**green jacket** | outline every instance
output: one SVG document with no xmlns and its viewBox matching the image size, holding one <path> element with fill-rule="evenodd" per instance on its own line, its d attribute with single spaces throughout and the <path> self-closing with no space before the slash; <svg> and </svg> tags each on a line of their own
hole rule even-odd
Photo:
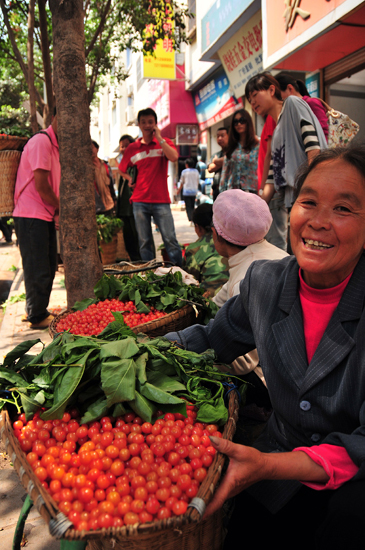
<svg viewBox="0 0 365 550">
<path fill-rule="evenodd" d="M 215 249 L 212 236 L 212 233 L 208 233 L 187 247 L 185 253 L 184 269 L 195 277 L 203 288 L 210 291 L 213 296 L 221 286 L 226 283 L 229 277 L 228 267 L 228 263 L 226 259 L 219 255 Z"/>
</svg>

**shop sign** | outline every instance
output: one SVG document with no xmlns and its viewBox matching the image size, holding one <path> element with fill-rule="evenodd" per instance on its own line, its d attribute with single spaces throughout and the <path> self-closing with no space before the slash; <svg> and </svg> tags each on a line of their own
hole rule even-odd
<svg viewBox="0 0 365 550">
<path fill-rule="evenodd" d="M 161 130 L 170 124 L 170 83 L 166 80 L 150 80 L 148 83 L 148 96 L 150 100 L 150 105 L 152 109 L 154 109 L 157 115 L 158 125 Z"/>
<path fill-rule="evenodd" d="M 199 130 L 198 125 L 190 124 L 177 124 L 176 129 L 176 145 L 197 145 L 199 142 Z"/>
<path fill-rule="evenodd" d="M 305 82 L 307 89 L 308 90 L 311 97 L 319 98 L 320 96 L 320 74 L 318 71 L 317 73 L 313 73 L 306 75 Z"/>
<path fill-rule="evenodd" d="M 232 114 L 237 110 L 242 108 L 242 101 L 235 98 L 231 93 L 229 81 L 222 67 L 210 81 L 201 87 L 194 95 L 195 108 L 200 130 L 207 128 Z"/>
<path fill-rule="evenodd" d="M 202 54 L 231 26 L 234 22 L 253 2 L 253 0 L 216 0 L 216 1 L 203 18 L 201 22 L 202 38 L 202 47 L 201 45 Z"/>
<path fill-rule="evenodd" d="M 362 4 L 364 0 L 262 0 L 263 39 L 264 47 L 264 68 L 275 66 L 278 62 L 315 38 L 358 6 Z"/>
<path fill-rule="evenodd" d="M 153 55 L 143 56 L 143 78 L 175 80 L 176 76 L 175 56 L 175 52 L 173 48 L 173 39 L 167 36 L 162 40 L 157 41 Z M 153 31 L 153 25 L 146 26 L 146 39 Z M 172 21 L 165 24 L 166 30 L 170 32 L 173 27 Z"/>
<path fill-rule="evenodd" d="M 298 14 L 304 20 L 310 16 L 310 12 L 302 9 L 299 6 L 301 0 L 285 0 L 285 12 L 284 10 L 285 28 L 287 33 L 289 29 L 293 27 L 295 20 Z"/>
<path fill-rule="evenodd" d="M 262 28 L 261 11 L 258 11 L 218 52 L 221 61 L 236 97 L 244 96 L 245 86 L 248 80 L 254 75 L 263 71 L 262 36 Z"/>
</svg>

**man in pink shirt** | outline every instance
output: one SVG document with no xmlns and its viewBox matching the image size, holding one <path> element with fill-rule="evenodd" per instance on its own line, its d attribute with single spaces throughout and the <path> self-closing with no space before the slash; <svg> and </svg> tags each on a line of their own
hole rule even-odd
<svg viewBox="0 0 365 550">
<path fill-rule="evenodd" d="M 29 321 L 29 326 L 36 329 L 48 327 L 53 317 L 47 310 L 54 277 L 57 265 L 57 247 L 55 221 L 59 211 L 59 189 L 61 172 L 59 158 L 59 150 L 57 136 L 57 118 L 55 114 L 50 127 L 32 137 L 26 145 L 22 154 L 17 174 L 14 197 L 15 207 L 13 213 L 16 232 L 23 264 L 24 278 L 26 293 L 26 316 L 22 319 Z"/>
</svg>

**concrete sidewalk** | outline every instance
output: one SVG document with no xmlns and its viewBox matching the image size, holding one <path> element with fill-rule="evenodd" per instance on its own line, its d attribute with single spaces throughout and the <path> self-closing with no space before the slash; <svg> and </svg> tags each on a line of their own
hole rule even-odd
<svg viewBox="0 0 365 550">
<path fill-rule="evenodd" d="M 4 452 L 4 447 L 1 442 L 0 447 L 0 546 L 6 550 L 11 548 L 16 525 L 26 494 L 12 465 L 9 458 Z M 24 312 L 25 301 L 18 301 L 7 306 L 0 328 L 0 357 L 2 362 L 4 356 L 20 343 L 27 340 L 39 338 L 46 346 L 51 340 L 47 330 L 36 330 L 28 328 L 28 324 L 20 320 Z M 27 520 L 24 531 L 26 542 L 25 548 L 32 550 L 60 550 L 60 542 L 50 536 L 46 525 L 36 509 L 32 508 Z M 185 212 L 179 208 L 172 208 L 177 238 L 180 244 L 194 242 L 197 238 L 194 228 L 190 226 Z M 66 291 L 63 283 L 65 274 L 57 272 L 55 278 L 50 299 L 49 309 L 58 312 L 67 307 Z M 25 293 L 23 273 L 18 249 L 14 244 L 11 248 L 11 265 L 16 265 L 17 269 L 10 290 L 9 299 L 18 297 Z M 157 250 L 162 241 L 160 233 L 153 231 L 156 249 Z M 41 351 L 43 344 L 38 344 L 29 351 L 35 354 Z M 162 257 L 158 251 L 157 258 Z M 0 278 L 2 268 L 0 264 Z"/>
</svg>

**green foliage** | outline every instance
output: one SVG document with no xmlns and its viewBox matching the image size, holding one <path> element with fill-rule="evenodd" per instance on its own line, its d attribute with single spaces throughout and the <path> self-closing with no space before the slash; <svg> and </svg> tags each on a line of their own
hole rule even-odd
<svg viewBox="0 0 365 550">
<path fill-rule="evenodd" d="M 100 245 L 101 240 L 107 243 L 112 241 L 114 235 L 118 233 L 123 226 L 123 222 L 121 219 L 117 218 L 110 217 L 103 214 L 99 214 L 96 216 L 97 224 L 97 240 Z"/>
<path fill-rule="evenodd" d="M 145 302 L 159 310 L 165 311 L 169 313 L 190 303 L 197 307 L 199 312 L 203 314 L 202 322 L 206 323 L 217 314 L 218 309 L 214 302 L 208 299 L 203 297 L 205 291 L 203 288 L 193 285 L 187 285 L 182 282 L 182 276 L 180 272 L 170 273 L 163 276 L 156 275 L 152 272 L 146 272 L 140 275 L 136 274 L 132 277 L 125 275 L 118 279 L 114 276 L 108 276 L 105 273 L 95 286 L 94 291 L 97 300 L 103 300 L 117 297 L 122 301 L 134 301 L 138 312 L 149 312 Z M 72 309 L 78 309 L 82 310 L 93 302 L 91 301 L 85 301 L 74 305 Z"/>
<path fill-rule="evenodd" d="M 156 41 L 167 36 L 172 39 L 173 48 L 179 50 L 181 44 L 188 41 L 185 31 L 185 16 L 189 16 L 188 10 L 182 8 L 176 0 L 104 0 L 84 0 L 84 21 L 86 72 L 89 99 L 90 103 L 99 87 L 104 84 L 106 75 L 111 75 L 112 82 L 120 82 L 127 77 L 127 72 L 120 62 L 120 53 L 128 48 L 134 51 L 141 51 L 145 54 L 153 54 Z M 13 48 L 5 21 L 6 14 L 23 63 L 27 66 L 27 32 L 28 0 L 2 0 L 3 6 L 0 16 L 0 67 L 9 67 L 12 72 L 19 72 L 19 62 Z M 41 44 L 39 2 L 36 2 L 35 9 L 34 47 L 35 85 L 39 95 L 37 102 L 43 93 L 44 72 Z M 45 8 L 50 55 L 52 60 L 52 16 L 47 2 Z M 146 25 L 153 25 L 153 34 L 145 41 Z M 175 31 L 169 30 L 166 26 L 166 18 L 171 18 L 175 26 Z M 23 73 L 22 78 L 22 89 L 29 89 Z M 2 77 L 0 68 L 0 81 Z"/>
<path fill-rule="evenodd" d="M 61 418 L 67 406 L 77 405 L 82 415 L 82 423 L 96 420 L 107 414 L 118 415 L 132 409 L 146 421 L 151 421 L 157 409 L 186 415 L 186 399 L 199 406 L 198 420 L 210 423 L 224 424 L 228 417 L 223 395 L 224 391 L 223 381 L 227 378 L 226 374 L 219 371 L 215 363 L 215 354 L 211 349 L 201 355 L 180 349 L 164 338 L 150 339 L 143 334 L 135 335 L 123 324 L 114 321 L 112 331 L 105 331 L 97 337 L 76 336 L 66 333 L 60 335 L 38 355 L 33 358 L 26 353 L 40 340 L 25 341 L 6 356 L 0 370 L 0 408 L 9 403 L 14 404 L 19 412 L 22 406 L 28 420 L 43 406 L 46 410 L 40 415 L 44 420 Z"/>
<path fill-rule="evenodd" d="M 16 303 L 20 301 L 24 301 L 26 300 L 26 296 L 25 293 L 23 293 L 19 295 L 15 295 L 10 298 L 9 298 L 0 306 L 3 308 L 3 312 L 5 312 L 7 305 L 10 305 Z"/>
<path fill-rule="evenodd" d="M 27 96 L 23 89 L 19 77 L 18 79 L 10 77 L 8 72 L 4 68 L 0 70 L 0 133 L 4 133 L 10 135 L 14 135 L 26 137 L 30 137 L 32 134 L 29 119 L 29 115 L 22 105 L 23 101 L 26 100 Z"/>
</svg>

